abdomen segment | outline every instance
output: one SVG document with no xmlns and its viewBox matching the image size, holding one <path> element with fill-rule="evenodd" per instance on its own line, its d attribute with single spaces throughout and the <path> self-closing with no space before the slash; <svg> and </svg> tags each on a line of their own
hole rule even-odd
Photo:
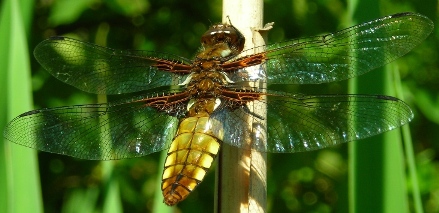
<svg viewBox="0 0 439 213">
<path fill-rule="evenodd" d="M 220 140 L 210 134 L 210 125 L 208 117 L 190 117 L 182 120 L 179 126 L 178 132 L 172 143 L 168 152 L 162 178 L 162 190 L 164 198 L 164 202 L 168 205 L 174 205 L 186 198 L 189 194 L 203 179 L 207 171 L 211 166 L 213 161 L 219 150 L 220 146 Z"/>
</svg>

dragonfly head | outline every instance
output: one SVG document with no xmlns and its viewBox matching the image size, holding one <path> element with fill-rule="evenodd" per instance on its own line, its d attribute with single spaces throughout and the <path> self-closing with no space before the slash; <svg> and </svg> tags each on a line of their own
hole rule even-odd
<svg viewBox="0 0 439 213">
<path fill-rule="evenodd" d="M 201 36 L 201 41 L 203 48 L 207 49 L 212 48 L 216 45 L 221 44 L 227 44 L 229 50 L 225 50 L 224 54 L 220 54 L 224 57 L 230 58 L 235 56 L 239 54 L 243 50 L 244 46 L 245 40 L 244 36 L 234 26 L 230 24 L 217 24 L 212 26 Z"/>
</svg>

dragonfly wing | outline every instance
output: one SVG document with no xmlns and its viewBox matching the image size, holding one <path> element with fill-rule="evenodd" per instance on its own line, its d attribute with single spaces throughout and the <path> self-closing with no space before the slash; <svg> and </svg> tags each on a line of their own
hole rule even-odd
<svg viewBox="0 0 439 213">
<path fill-rule="evenodd" d="M 84 91 L 97 94 L 117 94 L 135 92 L 153 88 L 181 83 L 185 80 L 185 75 L 189 73 L 191 68 L 187 59 L 169 54 L 146 51 L 117 50 L 100 46 L 93 44 L 64 37 L 52 37 L 40 43 L 34 50 L 34 54 L 38 62 L 50 73 L 59 80 L 76 87 Z"/>
<path fill-rule="evenodd" d="M 268 137 L 269 141 L 267 150 L 271 152 L 299 152 L 319 149 L 351 141 L 367 138 L 399 127 L 407 123 L 413 118 L 413 114 L 409 106 L 402 101 L 393 97 L 380 95 L 317 95 L 313 96 L 295 95 L 288 95 L 282 95 L 268 96 L 267 106 L 268 116 Z"/>
<path fill-rule="evenodd" d="M 103 160 L 129 158 L 142 156 L 165 149 L 171 141 L 176 131 L 179 119 L 165 112 L 177 113 L 185 107 L 176 106 L 169 106 L 167 111 L 159 110 L 155 107 L 147 106 L 141 97 L 135 101 L 106 104 L 93 104 L 41 109 L 28 112 L 18 116 L 7 125 L 4 134 L 6 138 L 14 143 L 44 151 L 77 157 L 82 159 Z"/>
<path fill-rule="evenodd" d="M 224 142 L 237 147 L 246 149 L 250 148 L 261 152 L 290 153 L 314 150 L 369 137 L 394 129 L 407 123 L 413 118 L 413 113 L 406 103 L 393 97 L 376 95 L 316 95 L 312 96 L 298 95 L 277 92 L 266 96 L 265 100 L 254 101 L 257 111 L 261 107 L 266 107 L 267 117 L 265 121 L 262 114 L 253 114 L 242 108 L 234 110 L 226 109 L 212 116 L 214 120 L 224 123 L 223 130 L 216 130 L 215 135 L 222 135 Z M 245 143 L 245 137 L 253 140 L 251 147 Z M 267 145 L 263 143 L 265 137 L 268 139 Z"/>
<path fill-rule="evenodd" d="M 258 54 L 242 57 L 223 65 L 227 69 L 231 64 L 239 68 L 238 74 L 252 80 L 265 79 L 268 84 L 316 84 L 340 81 L 358 76 L 391 62 L 404 55 L 422 42 L 433 30 L 433 22 L 423 15 L 412 13 L 400 13 L 357 25 L 337 32 L 321 36 L 297 39 L 273 44 L 268 46 L 258 47 L 262 52 Z M 256 69 L 258 72 L 250 74 L 246 67 L 258 64 Z M 252 49 L 241 54 L 245 55 L 256 50 Z"/>
</svg>

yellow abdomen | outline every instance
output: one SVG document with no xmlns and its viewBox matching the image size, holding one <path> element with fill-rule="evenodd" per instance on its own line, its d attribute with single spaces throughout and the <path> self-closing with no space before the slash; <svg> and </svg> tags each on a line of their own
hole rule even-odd
<svg viewBox="0 0 439 213">
<path fill-rule="evenodd" d="M 211 166 L 212 163 L 220 148 L 220 140 L 211 135 L 210 125 L 208 117 L 189 117 L 182 120 L 175 138 L 172 143 L 168 152 L 162 177 L 162 190 L 164 198 L 164 202 L 168 205 L 174 205 L 186 198 L 189 194 L 203 179 L 207 171 Z"/>
</svg>

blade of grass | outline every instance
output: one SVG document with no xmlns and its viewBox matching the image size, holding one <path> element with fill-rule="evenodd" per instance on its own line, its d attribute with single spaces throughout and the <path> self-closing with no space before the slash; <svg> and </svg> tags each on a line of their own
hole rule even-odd
<svg viewBox="0 0 439 213">
<path fill-rule="evenodd" d="M 0 131 L 2 134 L 2 138 L 4 143 L 0 146 L 0 188 L 4 189 L 8 189 L 7 172 L 7 165 L 6 156 L 6 152 L 5 148 L 8 141 L 3 139 L 3 132 L 4 128 L 7 123 L 7 106 L 6 102 L 7 92 L 7 72 L 9 56 L 8 54 L 9 50 L 9 35 L 10 37 L 9 29 L 11 28 L 9 19 L 10 15 L 10 1 L 4 1 L 1 6 L 0 19 L 0 55 L 4 56 L 0 58 Z M 0 211 L 6 212 L 6 208 L 8 199 L 8 190 L 0 190 Z"/>
<path fill-rule="evenodd" d="M 7 115 L 6 117 L 7 109 L 6 99 L 7 91 L 6 92 L 7 84 L 7 75 L 6 71 L 8 67 L 8 63 L 9 57 L 8 58 L 9 46 L 9 31 L 11 22 L 9 21 L 10 15 L 10 1 L 4 1 L 1 6 L 0 19 L 0 131 L 2 134 L 2 141 L 4 142 L 0 147 L 0 188 L 7 189 L 7 179 L 6 152 L 5 148 L 7 141 L 3 139 L 3 130 L 6 125 L 7 121 Z M 8 195 L 7 190 L 0 190 L 0 211 L 5 212 L 8 201 Z"/>
<path fill-rule="evenodd" d="M 384 151 L 382 146 L 384 142 L 383 134 L 349 144 L 349 202 L 350 212 L 382 212 L 383 206 L 383 165 Z M 384 81 L 382 67 L 361 77 L 361 81 L 356 78 L 349 81 L 349 93 L 354 94 L 362 93 L 369 94 L 382 94 Z M 378 1 L 373 1 L 369 4 L 364 1 L 359 0 L 357 1 L 350 1 L 351 5 L 350 11 L 352 20 L 356 22 L 349 25 L 357 24 L 370 19 L 379 17 Z M 366 84 L 375 85 L 372 91 L 364 88 Z M 360 13 L 367 10 L 368 15 Z M 383 56 L 374 56 L 378 58 Z"/>
<path fill-rule="evenodd" d="M 33 1 L 11 1 L 5 3 L 7 12 L 10 16 L 1 21 L 10 21 L 8 32 L 9 32 L 9 47 L 6 51 L 8 60 L 7 63 L 7 80 L 6 97 L 8 121 L 19 114 L 32 109 L 32 93 L 31 88 L 29 55 L 26 38 L 25 23 L 29 23 L 29 20 L 23 20 L 23 17 L 31 18 L 29 14 L 22 14 L 22 12 L 29 12 L 32 10 L 20 9 L 25 8 L 29 8 L 28 3 L 33 5 Z M 43 208 L 41 194 L 36 151 L 28 148 L 23 147 L 6 142 L 6 161 L 7 175 L 7 212 L 42 212 Z"/>
<path fill-rule="evenodd" d="M 408 206 L 406 196 L 402 151 L 398 129 L 384 134 L 349 144 L 350 163 L 349 174 L 349 180 L 350 212 L 406 212 Z M 350 82 L 350 88 L 349 93 L 372 94 L 391 94 L 391 81 L 384 69 L 378 69 L 361 77 L 361 81 L 354 79 Z M 380 17 L 379 8 L 379 1 L 359 1 L 351 1 L 351 11 L 353 19 L 360 22 L 370 20 L 374 18 Z M 386 57 L 378 55 L 374 57 Z"/>
<path fill-rule="evenodd" d="M 116 213 L 123 212 L 123 209 L 120 196 L 119 184 L 118 180 L 114 174 L 114 169 L 115 161 L 102 161 L 100 162 L 102 169 L 103 183 L 102 181 L 103 189 L 99 192 L 104 193 L 103 213 Z M 102 142 L 101 144 L 102 150 L 108 150 L 112 148 L 108 144 L 103 142 L 111 140 L 108 135 L 106 136 L 103 134 L 101 137 Z M 98 95 L 98 103 L 106 103 L 107 100 L 105 95 Z M 107 130 L 110 124 L 106 123 L 106 124 L 102 126 L 102 133 L 106 127 Z M 89 206 L 93 208 L 96 208 L 96 206 Z"/>
<path fill-rule="evenodd" d="M 114 169 L 115 161 L 102 161 L 100 162 L 102 169 L 103 182 L 104 190 L 101 192 L 105 193 L 104 196 L 103 213 L 114 213 L 123 212 L 123 208 L 122 206 L 118 180 L 114 174 Z M 107 37 L 110 29 L 108 24 L 104 23 L 99 25 L 96 35 L 95 43 L 101 46 L 107 46 Z M 111 150 L 112 147 L 107 142 L 112 140 L 108 134 L 103 134 L 110 128 L 110 124 L 106 122 L 101 127 L 101 143 L 102 151 L 107 150 Z M 106 95 L 97 95 L 97 103 L 106 103 L 107 99 Z M 109 118 L 102 117 L 101 120 L 105 120 Z M 102 153 L 103 156 L 107 153 Z"/>
<path fill-rule="evenodd" d="M 420 189 L 419 188 L 416 164 L 415 159 L 415 155 L 409 125 L 402 126 L 402 134 L 404 145 L 405 150 L 404 150 L 407 162 L 408 174 L 410 178 L 411 182 L 411 188 L 414 204 L 414 209 L 416 213 L 423 213 L 423 209 Z M 393 75 L 395 79 L 395 92 L 398 98 L 402 99 L 404 95 L 403 96 L 403 91 L 398 70 L 393 68 Z"/>
<path fill-rule="evenodd" d="M 104 189 L 105 194 L 104 203 L 102 212 L 107 213 L 116 213 L 123 212 L 123 209 L 120 196 L 119 183 L 113 172 L 114 165 L 114 161 L 103 161 L 102 160 L 101 165 L 103 168 L 103 179 L 103 183 L 106 189 L 105 191 Z"/>
<path fill-rule="evenodd" d="M 384 212 L 409 212 L 408 195 L 406 185 L 406 178 L 404 165 L 403 142 L 401 138 L 401 129 L 397 129 L 385 134 L 383 147 L 385 151 L 384 166 L 384 197 Z M 398 72 L 396 64 L 391 64 L 386 67 L 385 73 L 386 75 L 385 94 L 396 95 L 395 89 L 395 84 L 401 80 L 395 77 L 393 73 Z"/>
</svg>

